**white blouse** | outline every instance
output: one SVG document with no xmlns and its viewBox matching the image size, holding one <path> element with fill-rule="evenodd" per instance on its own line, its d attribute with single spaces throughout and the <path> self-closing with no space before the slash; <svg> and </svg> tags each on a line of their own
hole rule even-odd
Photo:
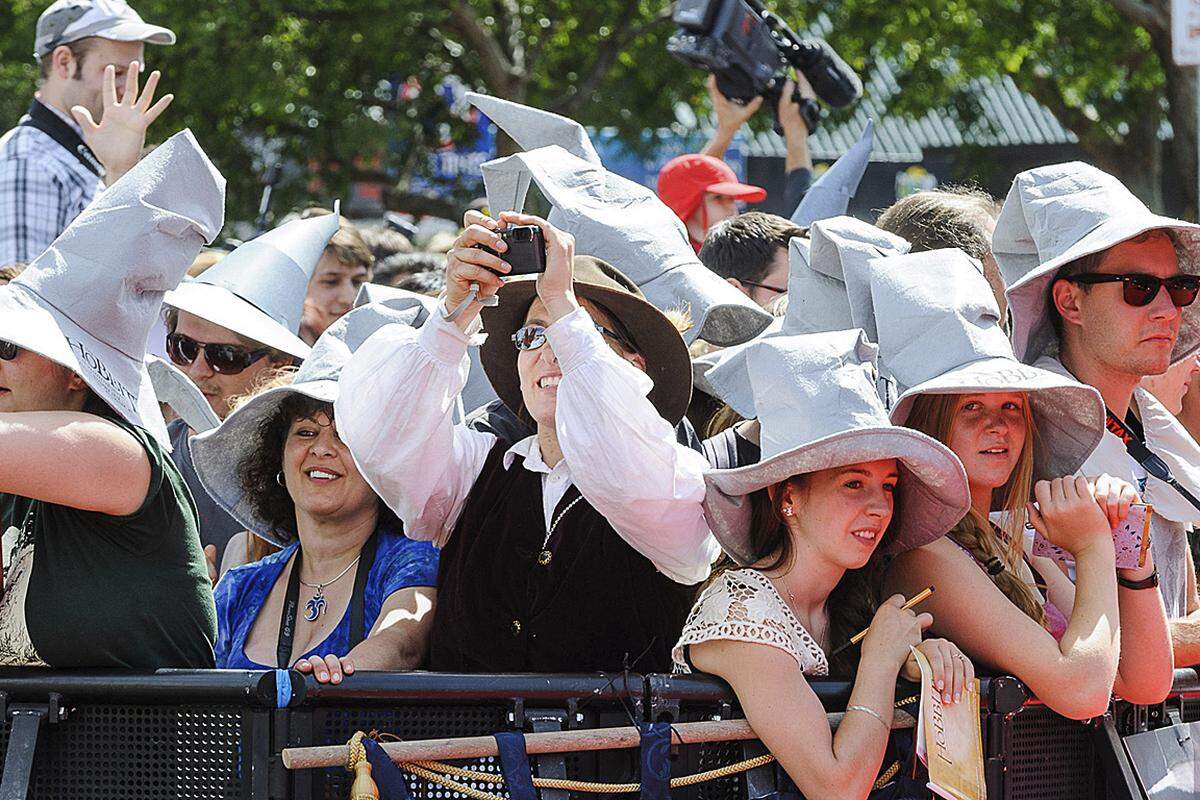
<svg viewBox="0 0 1200 800">
<path fill-rule="evenodd" d="M 536 438 L 515 444 L 503 462 L 510 469 L 515 455 L 523 455 L 522 467 L 541 474 L 546 511 L 551 511 L 572 483 L 624 540 L 670 578 L 687 586 L 705 580 L 720 550 L 703 516 L 705 457 L 677 443 L 674 429 L 646 398 L 653 384 L 650 377 L 618 356 L 603 339 L 582 307 L 545 329 L 563 374 L 558 390 L 555 425 L 563 459 L 552 471 L 542 461 Z M 362 344 L 342 370 L 335 410 L 339 431 L 366 480 L 403 521 L 407 536 L 444 545 L 454 528 L 497 437 L 453 423 L 452 413 L 467 376 L 469 336 L 435 312 L 419 330 L 397 324 L 383 327 Z"/>
<path fill-rule="evenodd" d="M 687 646 L 707 641 L 728 640 L 773 646 L 791 655 L 805 676 L 828 676 L 829 667 L 826 655 L 795 615 L 771 582 L 762 572 L 752 568 L 726 571 L 702 592 L 686 622 L 680 639 L 672 651 L 675 673 L 691 673 L 692 669 L 686 658 L 685 650 Z"/>
</svg>

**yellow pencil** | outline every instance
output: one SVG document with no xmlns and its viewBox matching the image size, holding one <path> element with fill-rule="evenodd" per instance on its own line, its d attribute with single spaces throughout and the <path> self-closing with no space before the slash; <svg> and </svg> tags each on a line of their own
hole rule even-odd
<svg viewBox="0 0 1200 800">
<path fill-rule="evenodd" d="M 935 586 L 929 586 L 908 600 L 903 604 L 902 609 L 907 610 L 911 609 L 931 596 L 935 590 Z M 829 656 L 831 659 L 845 649 L 860 642 L 869 633 L 869 627 L 854 635 L 847 643 L 835 649 Z"/>
</svg>

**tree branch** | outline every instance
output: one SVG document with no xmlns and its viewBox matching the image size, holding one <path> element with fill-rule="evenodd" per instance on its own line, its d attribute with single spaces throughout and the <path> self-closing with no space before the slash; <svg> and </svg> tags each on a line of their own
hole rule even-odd
<svg viewBox="0 0 1200 800">
<path fill-rule="evenodd" d="M 491 91 L 500 96 L 506 96 L 511 83 L 515 77 L 514 66 L 494 36 L 483 26 L 482 22 L 471 7 L 465 1 L 451 3 L 450 24 L 477 50 L 484 79 Z"/>
<path fill-rule="evenodd" d="M 675 4 L 667 4 L 664 8 L 637 26 L 633 24 L 634 19 L 631 15 L 623 17 L 614 29 L 609 46 L 602 47 L 588 74 L 577 84 L 576 91 L 559 99 L 551 105 L 551 110 L 566 116 L 572 116 L 591 99 L 622 52 L 641 35 L 671 18 Z"/>
<path fill-rule="evenodd" d="M 1131 21 L 1149 31 L 1170 29 L 1170 15 L 1161 9 L 1141 0 L 1108 0 L 1114 9 Z"/>
</svg>

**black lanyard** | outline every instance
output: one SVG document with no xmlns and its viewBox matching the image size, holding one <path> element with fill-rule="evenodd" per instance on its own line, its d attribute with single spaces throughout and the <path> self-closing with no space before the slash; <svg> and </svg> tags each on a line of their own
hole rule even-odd
<svg viewBox="0 0 1200 800">
<path fill-rule="evenodd" d="M 294 640 L 299 594 L 299 577 L 302 560 L 302 548 L 298 547 L 289 580 L 280 621 L 277 648 L 277 667 L 284 669 L 291 667 L 291 656 Z M 365 638 L 364 627 L 364 607 L 365 585 L 375 559 L 378 536 L 377 531 L 365 543 L 360 553 L 360 559 L 356 569 L 353 591 L 350 606 L 350 627 L 347 653 Z"/>
<path fill-rule="evenodd" d="M 1124 444 L 1129 455 L 1142 466 L 1149 475 L 1169 485 L 1195 508 L 1200 511 L 1200 500 L 1177 481 L 1166 462 L 1150 450 L 1138 436 L 1120 419 L 1110 410 L 1106 409 L 1106 426 L 1108 431 L 1118 437 Z"/>
<path fill-rule="evenodd" d="M 98 177 L 103 178 L 106 170 L 93 152 L 84 142 L 78 133 L 65 121 L 39 101 L 34 100 L 27 112 L 28 119 L 19 123 L 40 130 L 69 152 L 87 169 Z"/>
</svg>

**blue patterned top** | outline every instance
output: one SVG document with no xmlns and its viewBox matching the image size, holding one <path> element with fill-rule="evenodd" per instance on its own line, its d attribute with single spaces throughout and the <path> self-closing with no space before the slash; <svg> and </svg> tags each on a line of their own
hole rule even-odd
<svg viewBox="0 0 1200 800">
<path fill-rule="evenodd" d="M 257 664 L 246 657 L 244 650 L 247 637 L 270 592 L 298 547 L 297 541 L 287 547 L 256 562 L 231 569 L 222 577 L 214 591 L 218 621 L 218 636 L 215 649 L 217 669 L 272 669 L 275 665 Z M 364 638 L 373 627 L 387 598 L 397 591 L 405 588 L 437 586 L 438 552 L 430 543 L 415 541 L 389 529 L 379 529 L 376 557 L 366 582 L 363 614 Z M 348 605 L 342 619 L 326 639 L 302 656 L 346 655 L 349 650 L 350 609 Z"/>
</svg>

